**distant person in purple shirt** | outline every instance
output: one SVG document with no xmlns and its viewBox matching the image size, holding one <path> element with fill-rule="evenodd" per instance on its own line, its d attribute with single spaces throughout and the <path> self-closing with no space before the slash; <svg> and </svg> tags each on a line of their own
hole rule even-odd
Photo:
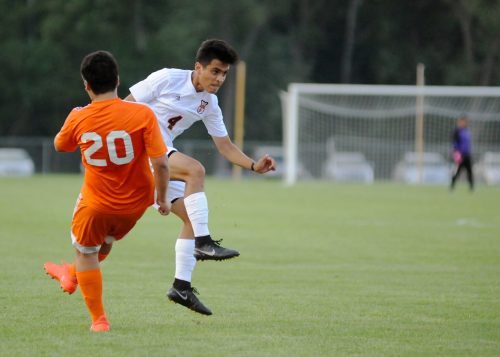
<svg viewBox="0 0 500 357">
<path fill-rule="evenodd" d="M 453 153 L 453 159 L 455 163 L 455 167 L 453 177 L 452 177 L 450 189 L 453 190 L 457 179 L 459 176 L 461 171 L 465 168 L 470 189 L 472 191 L 474 187 L 474 183 L 472 167 L 471 150 L 471 134 L 468 128 L 468 118 L 464 116 L 457 119 L 457 125 L 453 133 L 452 141 Z"/>
</svg>

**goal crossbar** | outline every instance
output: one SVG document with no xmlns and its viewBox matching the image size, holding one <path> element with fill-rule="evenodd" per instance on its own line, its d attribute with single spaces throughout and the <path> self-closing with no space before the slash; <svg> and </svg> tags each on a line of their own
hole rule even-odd
<svg viewBox="0 0 500 357">
<path fill-rule="evenodd" d="M 430 96 L 445 96 L 492 97 L 500 97 L 500 87 L 459 86 L 419 86 L 397 85 L 362 85 L 340 84 L 323 84 L 301 83 L 290 83 L 288 89 L 288 93 L 317 94 L 324 94 L 329 95 L 333 94 L 344 95 L 373 95 L 396 96 L 415 96 L 419 95 Z"/>
</svg>

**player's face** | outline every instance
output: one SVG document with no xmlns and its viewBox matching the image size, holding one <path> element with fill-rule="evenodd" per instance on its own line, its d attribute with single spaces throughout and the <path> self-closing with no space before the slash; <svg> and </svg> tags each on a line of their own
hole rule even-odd
<svg viewBox="0 0 500 357">
<path fill-rule="evenodd" d="M 208 65 L 204 66 L 198 62 L 195 65 L 195 71 L 197 72 L 198 82 L 196 88 L 198 90 L 203 90 L 209 93 L 215 94 L 223 84 L 225 80 L 230 67 L 230 65 L 224 63 L 217 59 L 213 59 Z"/>
</svg>

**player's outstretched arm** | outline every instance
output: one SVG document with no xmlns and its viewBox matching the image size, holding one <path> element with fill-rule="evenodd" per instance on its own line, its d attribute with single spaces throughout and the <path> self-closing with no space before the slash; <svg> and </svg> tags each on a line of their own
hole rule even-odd
<svg viewBox="0 0 500 357">
<path fill-rule="evenodd" d="M 166 155 L 155 158 L 150 158 L 154 171 L 155 189 L 156 187 L 157 197 L 156 202 L 159 206 L 158 210 L 160 214 L 164 215 L 168 215 L 170 211 L 170 204 L 167 200 L 167 192 L 168 188 L 169 176 L 168 159 Z"/>
<path fill-rule="evenodd" d="M 234 164 L 242 167 L 262 174 L 271 171 L 275 171 L 275 160 L 268 155 L 263 156 L 256 162 L 245 154 L 232 142 L 228 136 L 223 137 L 212 137 L 215 144 L 220 154 L 224 156 L 227 160 Z"/>
</svg>

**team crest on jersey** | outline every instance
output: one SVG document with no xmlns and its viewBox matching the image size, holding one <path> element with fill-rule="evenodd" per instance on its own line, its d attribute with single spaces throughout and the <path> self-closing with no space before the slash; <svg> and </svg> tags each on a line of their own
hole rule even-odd
<svg viewBox="0 0 500 357">
<path fill-rule="evenodd" d="M 200 114 L 202 114 L 203 113 L 205 109 L 208 104 L 208 102 L 203 100 L 201 100 L 201 103 L 197 109 L 197 113 Z"/>
</svg>

